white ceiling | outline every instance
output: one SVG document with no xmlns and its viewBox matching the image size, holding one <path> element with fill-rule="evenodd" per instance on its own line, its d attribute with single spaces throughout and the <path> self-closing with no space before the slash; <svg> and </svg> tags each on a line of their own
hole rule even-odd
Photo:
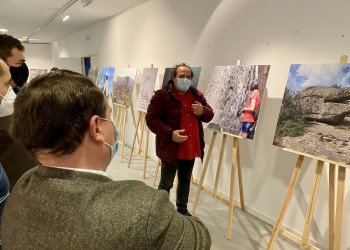
<svg viewBox="0 0 350 250">
<path fill-rule="evenodd" d="M 65 22 L 62 21 L 61 14 L 30 38 L 30 42 L 50 42 L 58 40 L 84 28 L 92 25 L 112 16 L 117 15 L 131 8 L 148 1 L 149 0 L 93 0 L 92 3 L 85 7 L 82 6 L 81 0 L 1 0 L 0 7 L 0 28 L 5 28 L 9 31 L 7 33 L 17 38 L 29 37 L 64 8 L 75 1 L 73 5 L 67 9 L 64 13 L 70 15 L 70 19 Z"/>
</svg>

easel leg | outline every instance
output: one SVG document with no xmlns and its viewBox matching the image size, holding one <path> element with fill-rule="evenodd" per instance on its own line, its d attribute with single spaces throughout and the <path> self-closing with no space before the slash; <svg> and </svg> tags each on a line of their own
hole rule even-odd
<svg viewBox="0 0 350 250">
<path fill-rule="evenodd" d="M 301 166 L 305 156 L 299 155 L 297 163 L 293 171 L 286 195 L 285 196 L 280 213 L 278 217 L 275 225 L 272 231 L 272 234 L 269 241 L 267 248 L 267 250 L 271 250 L 273 247 L 280 229 L 288 204 L 293 191 L 294 190 L 297 179 L 300 172 Z"/>
<path fill-rule="evenodd" d="M 239 140 L 237 143 L 237 168 L 238 174 L 239 188 L 240 198 L 241 210 L 244 211 L 245 211 L 245 206 L 243 190 L 243 185 L 242 174 L 240 160 L 240 153 Z"/>
<path fill-rule="evenodd" d="M 141 154 L 141 150 L 143 138 L 143 134 L 145 127 L 145 123 L 146 123 L 145 119 L 143 119 L 141 129 L 141 134 L 139 144 L 138 152 L 139 156 Z"/>
<path fill-rule="evenodd" d="M 346 172 L 346 168 L 341 166 L 338 166 L 338 177 L 337 196 L 336 213 L 334 241 L 334 248 L 335 250 L 339 250 L 340 248 L 340 244 L 342 232 L 342 226 L 343 212 L 344 194 L 345 184 Z"/>
<path fill-rule="evenodd" d="M 140 114 L 136 124 L 135 133 L 134 132 L 133 142 L 131 147 L 131 151 L 128 164 L 128 168 L 130 168 L 130 164 L 131 162 L 132 156 L 134 149 L 136 139 L 137 135 L 137 132 L 139 125 L 141 117 L 141 114 Z"/>
<path fill-rule="evenodd" d="M 121 132 L 120 128 L 121 124 L 120 119 L 120 112 L 121 108 L 119 106 L 115 105 L 114 105 L 116 108 L 116 126 L 119 132 L 120 130 Z"/>
<path fill-rule="evenodd" d="M 230 240 L 231 240 L 232 230 L 233 213 L 234 205 L 234 184 L 235 168 L 237 161 L 237 150 L 238 140 L 235 136 L 233 139 L 232 159 L 231 166 L 231 171 L 230 190 L 229 204 L 228 215 L 228 221 L 226 234 L 226 238 Z"/>
<path fill-rule="evenodd" d="M 146 142 L 144 160 L 144 170 L 143 177 L 145 180 L 146 172 L 147 160 L 148 154 L 148 150 L 149 134 L 149 130 L 146 126 Z"/>
<path fill-rule="evenodd" d="M 316 200 L 317 194 L 319 187 L 320 179 L 321 179 L 324 162 L 320 160 L 317 161 L 317 166 L 315 171 L 315 175 L 313 181 L 312 190 L 308 208 L 305 220 L 304 229 L 301 242 L 301 248 L 306 249 L 304 248 L 308 247 L 308 243 L 311 227 L 312 219 L 313 217 Z"/>
<path fill-rule="evenodd" d="M 203 169 L 201 174 L 200 181 L 198 185 L 198 189 L 197 190 L 195 199 L 193 204 L 192 213 L 195 213 L 196 208 L 199 198 L 205 176 L 208 166 L 214 143 L 218 132 L 214 131 L 211 140 L 207 155 L 205 161 Z"/>
<path fill-rule="evenodd" d="M 160 165 L 160 161 L 161 162 L 159 158 L 158 158 L 155 170 L 155 172 L 153 184 L 155 186 L 156 181 Z"/>
<path fill-rule="evenodd" d="M 134 125 L 136 125 L 136 121 L 133 107 L 133 103 L 131 101 L 131 104 L 130 104 L 132 116 Z M 138 133 L 137 134 L 137 139 L 139 144 L 137 145 L 140 145 L 140 139 Z"/>
<path fill-rule="evenodd" d="M 334 250 L 334 225 L 335 217 L 334 219 L 335 213 L 335 165 L 333 164 L 329 164 L 329 250 Z"/>
<path fill-rule="evenodd" d="M 122 136 L 121 154 L 121 157 L 120 162 L 122 162 L 124 147 L 125 134 L 126 120 L 126 108 L 123 108 L 124 117 L 123 118 Z"/>
<path fill-rule="evenodd" d="M 222 145 L 221 145 L 219 158 L 218 165 L 216 173 L 214 186 L 213 193 L 213 197 L 216 197 L 216 195 L 218 187 L 218 183 L 220 176 L 221 169 L 223 156 L 224 154 L 226 144 L 227 136 L 226 134 L 223 134 Z"/>
</svg>

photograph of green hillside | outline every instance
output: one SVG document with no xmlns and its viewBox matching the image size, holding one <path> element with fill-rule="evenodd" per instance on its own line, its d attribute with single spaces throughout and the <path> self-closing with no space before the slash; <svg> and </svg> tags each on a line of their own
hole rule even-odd
<svg viewBox="0 0 350 250">
<path fill-rule="evenodd" d="M 291 65 L 282 103 L 273 143 L 274 145 L 310 155 L 346 166 L 350 165 L 350 64 L 295 64 Z"/>
</svg>

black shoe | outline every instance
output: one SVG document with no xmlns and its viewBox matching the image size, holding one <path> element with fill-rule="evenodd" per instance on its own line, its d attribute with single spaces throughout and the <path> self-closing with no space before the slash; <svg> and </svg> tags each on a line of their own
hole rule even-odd
<svg viewBox="0 0 350 250">
<path fill-rule="evenodd" d="M 179 213 L 185 216 L 193 216 L 187 211 L 178 211 Z"/>
</svg>

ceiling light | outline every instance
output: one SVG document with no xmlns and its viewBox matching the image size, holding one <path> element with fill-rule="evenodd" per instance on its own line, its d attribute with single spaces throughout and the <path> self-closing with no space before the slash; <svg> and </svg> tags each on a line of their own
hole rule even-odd
<svg viewBox="0 0 350 250">
<path fill-rule="evenodd" d="M 81 3 L 83 7 L 85 7 L 89 5 L 93 0 L 81 0 Z"/>
<path fill-rule="evenodd" d="M 8 30 L 4 28 L 0 28 L 0 32 L 8 32 Z"/>
<path fill-rule="evenodd" d="M 63 11 L 62 14 L 62 21 L 66 21 L 71 17 L 68 15 L 64 15 Z"/>
</svg>

